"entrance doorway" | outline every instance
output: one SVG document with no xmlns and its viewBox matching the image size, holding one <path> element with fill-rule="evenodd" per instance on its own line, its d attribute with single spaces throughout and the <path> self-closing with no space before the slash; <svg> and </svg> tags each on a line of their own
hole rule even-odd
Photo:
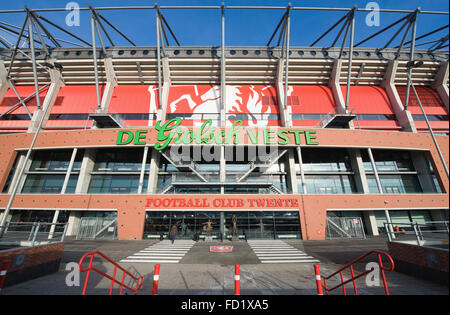
<svg viewBox="0 0 450 315">
<path fill-rule="evenodd" d="M 146 214 L 144 230 L 144 238 L 158 238 L 162 237 L 167 238 L 172 225 L 175 224 L 178 229 L 178 238 L 185 239 L 203 239 L 209 235 L 214 239 L 231 239 L 233 232 L 233 216 L 236 216 L 236 235 L 241 239 L 280 239 L 284 238 L 289 239 L 301 239 L 301 231 L 299 217 L 298 211 L 205 211 L 147 211 Z M 208 221 L 210 221 L 210 228 L 208 231 Z"/>
</svg>

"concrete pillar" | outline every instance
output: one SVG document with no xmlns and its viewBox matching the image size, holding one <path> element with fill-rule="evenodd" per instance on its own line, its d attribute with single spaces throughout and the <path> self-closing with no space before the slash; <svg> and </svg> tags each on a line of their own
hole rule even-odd
<svg viewBox="0 0 450 315">
<path fill-rule="evenodd" d="M 345 100 L 341 89 L 340 82 L 341 72 L 343 59 L 336 59 L 333 65 L 332 71 L 329 83 L 329 87 L 331 88 L 333 95 L 336 107 L 336 112 L 342 114 L 346 113 L 345 112 Z"/>
<path fill-rule="evenodd" d="M 369 188 L 362 158 L 361 153 L 359 149 L 348 149 L 349 153 L 352 170 L 353 170 L 355 174 L 354 177 L 356 186 L 359 193 L 369 194 L 370 192 Z"/>
<path fill-rule="evenodd" d="M 347 114 L 351 111 L 345 109 L 345 99 L 341 87 L 340 82 L 343 59 L 336 59 L 333 65 L 332 71 L 329 83 L 329 87 L 331 88 L 333 95 L 335 103 L 336 109 L 336 113 L 341 114 Z M 350 129 L 354 129 L 354 123 L 355 122 L 351 121 L 347 124 Z"/>
<path fill-rule="evenodd" d="M 106 76 L 106 82 L 100 102 L 101 108 L 96 108 L 95 113 L 107 113 L 109 109 L 109 105 L 111 100 L 114 89 L 118 84 L 117 80 L 112 62 L 112 58 L 113 57 L 109 56 L 104 59 L 105 74 Z M 92 126 L 93 130 L 97 128 L 95 120 Z"/>
<path fill-rule="evenodd" d="M 395 84 L 395 78 L 399 62 L 398 60 L 390 60 L 383 79 L 381 85 L 385 90 L 387 94 L 396 116 L 398 122 L 404 131 L 411 132 L 417 132 L 411 113 L 407 110 L 405 110 L 399 95 L 396 89 Z"/>
<path fill-rule="evenodd" d="M 168 101 L 171 83 L 170 74 L 169 60 L 167 56 L 162 58 L 163 76 L 163 80 L 162 95 L 161 99 L 163 103 L 159 105 L 162 110 L 162 114 L 160 120 L 164 120 L 163 121 L 167 119 L 167 111 Z"/>
<path fill-rule="evenodd" d="M 448 113 L 449 111 L 449 90 L 448 86 L 449 82 L 449 60 L 441 62 L 441 64 L 439 70 L 437 74 L 434 82 L 431 86 L 437 91 L 445 106 L 447 110 Z"/>
<path fill-rule="evenodd" d="M 284 95 L 285 89 L 283 81 L 284 68 L 285 64 L 284 58 L 280 58 L 278 61 L 276 79 L 276 85 L 278 100 L 280 115 L 281 125 L 287 127 L 292 127 L 292 117 L 289 113 L 287 109 L 287 104 L 284 104 Z"/>
<path fill-rule="evenodd" d="M 86 149 L 84 155 L 81 166 L 78 179 L 77 185 L 75 191 L 76 194 L 86 194 L 88 191 L 89 186 L 91 177 L 91 172 L 92 172 L 94 168 L 96 151 L 95 149 Z"/>
<path fill-rule="evenodd" d="M 355 172 L 355 182 L 359 193 L 370 194 L 370 190 L 368 184 L 360 149 L 349 149 L 350 159 L 353 171 Z M 364 223 L 368 234 L 375 236 L 379 235 L 375 216 L 374 211 L 370 210 L 371 211 L 362 211 Z"/>
<path fill-rule="evenodd" d="M 75 211 L 71 210 L 70 213 L 68 220 L 68 226 L 66 234 L 66 236 L 76 236 L 78 231 L 81 218 L 82 214 L 82 211 Z"/>
<path fill-rule="evenodd" d="M 54 69 L 50 69 L 49 71 L 51 82 L 41 107 L 40 109 L 36 109 L 33 114 L 32 119 L 30 123 L 28 128 L 28 132 L 36 132 L 38 128 L 43 115 L 45 115 L 44 120 L 42 127 L 44 126 L 50 114 L 52 105 L 55 101 L 57 96 L 60 89 L 64 84 L 61 73 L 59 70 Z M 51 64 L 54 61 L 50 61 Z"/>
<path fill-rule="evenodd" d="M 9 88 L 10 86 L 6 76 L 7 75 L 7 71 L 4 65 L 4 61 L 2 60 L 0 60 L 0 100 L 1 100 L 6 92 Z M 0 113 L 1 115 L 1 111 Z"/>
<path fill-rule="evenodd" d="M 226 151 L 225 153 L 226 149 L 224 145 L 220 146 L 220 155 L 219 174 L 219 180 L 221 183 L 225 183 L 226 181 Z M 225 194 L 225 188 L 222 184 L 221 187 L 221 194 Z"/>
<path fill-rule="evenodd" d="M 374 211 L 362 211 L 363 214 L 363 218 L 367 231 L 370 235 L 377 236 L 379 235 L 376 219 Z"/>
<path fill-rule="evenodd" d="M 114 69 L 111 56 L 108 56 L 104 61 L 105 72 L 106 76 L 106 82 L 105 87 L 103 93 L 101 97 L 101 108 L 96 110 L 97 113 L 107 113 L 109 109 L 109 106 L 112 95 L 115 87 L 118 85 L 117 80 Z"/>
<path fill-rule="evenodd" d="M 161 90 L 162 96 L 157 99 L 161 99 L 162 104 L 159 104 L 159 109 L 157 113 L 157 120 L 163 121 L 167 120 L 167 112 L 168 100 L 170 89 L 171 84 L 170 73 L 169 60 L 167 56 L 162 58 L 163 85 Z M 160 153 L 155 150 L 151 150 L 151 158 L 148 182 L 147 193 L 156 193 L 157 189 L 159 167 L 160 161 Z"/>
</svg>

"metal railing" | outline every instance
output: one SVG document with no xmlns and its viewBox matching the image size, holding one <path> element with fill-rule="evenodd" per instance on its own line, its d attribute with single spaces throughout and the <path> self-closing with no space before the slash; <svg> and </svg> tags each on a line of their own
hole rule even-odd
<svg viewBox="0 0 450 315">
<path fill-rule="evenodd" d="M 143 283 L 143 277 L 136 271 L 137 276 L 135 276 L 108 257 L 100 251 L 93 251 L 85 254 L 80 260 L 78 265 L 80 272 L 87 272 L 83 288 L 82 295 L 85 295 L 91 271 L 94 271 L 106 278 L 111 280 L 109 295 L 111 295 L 115 283 L 120 285 L 120 290 L 119 294 L 122 296 L 123 288 L 127 289 L 137 294 L 138 290 L 142 287 Z M 92 266 L 95 254 L 103 258 L 114 266 L 113 276 L 109 275 L 102 271 Z M 131 277 L 132 281 L 137 282 L 134 288 L 126 284 L 125 283 L 126 276 Z M 83 260 L 90 255 L 89 264 L 87 268 L 82 268 Z M 122 271 L 121 281 L 118 281 L 116 278 L 118 268 Z"/>
<path fill-rule="evenodd" d="M 364 230 L 363 223 L 362 219 L 358 217 L 327 217 L 326 219 L 327 223 L 326 228 L 326 238 L 329 239 L 364 239 L 366 238 Z"/>
<path fill-rule="evenodd" d="M 385 271 L 393 271 L 395 266 L 393 260 L 391 256 L 385 252 L 377 250 L 373 250 L 357 258 L 345 266 L 333 273 L 328 276 L 325 276 L 320 278 L 320 274 L 316 274 L 317 280 L 318 292 L 322 292 L 322 285 L 327 295 L 332 291 L 341 287 L 344 295 L 348 295 L 345 286 L 345 285 L 351 282 L 353 283 L 354 294 L 358 296 L 358 292 L 356 284 L 356 280 L 374 271 L 376 267 L 371 267 L 371 268 L 355 276 L 353 265 L 367 257 L 373 254 L 377 255 L 377 261 L 382 278 L 384 287 L 385 294 L 389 296 L 389 292 L 385 275 Z M 326 281 L 339 274 L 341 283 L 329 289 Z M 344 280 L 343 271 L 349 268 L 351 273 L 351 278 L 347 280 Z M 386 257 L 390 263 L 390 267 L 386 268 L 383 264 L 382 260 L 382 256 Z M 319 265 L 316 264 L 314 269 L 319 270 Z"/>
<path fill-rule="evenodd" d="M 448 245 L 449 232 L 448 221 L 431 221 L 426 223 L 410 222 L 405 223 L 391 222 L 392 223 L 384 222 L 384 228 L 389 241 L 391 242 L 395 240 L 400 241 L 415 241 L 419 246 L 423 246 L 426 242 L 430 244 L 440 244 L 444 238 Z"/>
<path fill-rule="evenodd" d="M 85 217 L 81 219 L 76 238 L 77 240 L 86 239 L 96 239 L 100 238 L 105 239 L 116 239 L 117 235 L 117 218 L 113 218 L 109 217 L 105 218 L 95 217 Z"/>
<path fill-rule="evenodd" d="M 1 234 L 0 235 L 0 243 L 17 244 L 19 245 L 24 244 L 34 246 L 40 244 L 45 244 L 55 242 L 63 242 L 65 237 L 68 225 L 67 223 L 58 223 L 36 222 L 7 222 L 5 226 L 0 227 Z"/>
</svg>

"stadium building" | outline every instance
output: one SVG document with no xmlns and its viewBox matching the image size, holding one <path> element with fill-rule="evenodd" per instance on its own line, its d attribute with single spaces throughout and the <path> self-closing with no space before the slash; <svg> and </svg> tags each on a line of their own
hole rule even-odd
<svg viewBox="0 0 450 315">
<path fill-rule="evenodd" d="M 208 7 L 222 12 L 222 45 L 217 47 L 193 47 L 167 44 L 177 40 L 164 15 L 170 7 L 140 7 L 156 14 L 157 44 L 151 47 L 138 47 L 107 18 L 107 8 L 80 8 L 91 15 L 92 38 L 83 39 L 46 17 L 46 10 L 0 11 L 0 152 L 0 226 L 11 222 L 67 222 L 67 235 L 82 238 L 116 237 L 121 240 L 155 238 L 166 235 L 173 224 L 179 225 L 182 238 L 205 237 L 210 219 L 214 238 L 231 238 L 232 220 L 235 215 L 239 238 L 294 238 L 308 240 L 322 240 L 327 238 L 377 236 L 385 232 L 384 222 L 420 222 L 448 220 L 449 198 L 448 162 L 449 158 L 449 74 L 448 25 L 425 33 L 417 22 L 417 16 L 448 15 L 448 12 L 398 11 L 399 20 L 390 26 L 396 33 L 385 47 L 366 48 L 359 46 L 375 36 L 385 36 L 380 27 L 370 38 L 357 42 L 357 18 L 366 11 L 355 7 L 343 10 L 340 21 L 321 22 L 324 34 L 309 47 L 290 47 L 290 25 L 293 12 L 314 8 L 278 7 L 281 19 L 267 45 L 259 47 L 229 47 L 224 45 L 224 28 L 227 12 L 238 7 Z M 437 40 L 429 49 L 419 49 L 419 43 L 445 31 L 448 40 Z M 6 14 L 19 14 L 24 21 L 21 28 L 1 21 Z M 126 39 L 131 46 L 115 47 L 110 34 Z M 52 34 L 53 30 L 66 35 L 65 41 Z"/>
</svg>

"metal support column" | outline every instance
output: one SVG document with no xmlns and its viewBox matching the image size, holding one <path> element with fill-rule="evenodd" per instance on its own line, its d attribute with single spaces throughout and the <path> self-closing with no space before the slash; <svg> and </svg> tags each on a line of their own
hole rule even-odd
<svg viewBox="0 0 450 315">
<path fill-rule="evenodd" d="M 221 127 L 225 127 L 226 123 L 226 105 L 225 101 L 226 95 L 226 75 L 225 70 L 226 72 L 225 47 L 225 16 L 224 3 L 222 3 L 221 14 L 221 91 L 220 95 L 221 105 L 221 118 L 220 116 L 221 123 Z"/>
<path fill-rule="evenodd" d="M 287 110 L 287 103 L 288 83 L 288 75 L 289 55 L 289 47 L 290 43 L 289 39 L 290 35 L 290 15 L 291 3 L 289 3 L 286 14 L 285 45 L 285 53 L 284 51 L 285 59 L 285 78 L 284 95 L 284 99 L 283 110 Z M 286 120 L 290 121 L 290 117 Z"/>
<path fill-rule="evenodd" d="M 410 51 L 410 62 L 414 60 L 415 43 L 416 39 L 417 19 L 418 14 L 420 10 L 420 8 L 418 8 L 413 18 L 413 26 Z M 407 83 L 405 102 L 404 107 L 406 111 L 408 108 L 409 99 L 410 93 L 410 89 L 411 83 L 409 79 Z M 411 76 L 412 72 L 412 67 L 410 67 L 407 72 L 409 78 Z"/>
<path fill-rule="evenodd" d="M 162 101 L 162 91 L 161 86 L 162 88 L 161 68 L 161 60 L 160 43 L 161 39 L 160 38 L 160 28 L 161 26 L 159 12 L 157 5 L 155 5 L 156 9 L 156 22 L 157 42 L 157 62 L 158 82 L 158 100 L 161 107 Z"/>
<path fill-rule="evenodd" d="M 299 165 L 301 177 L 301 182 L 302 186 L 303 194 L 307 194 L 307 189 L 305 180 L 305 176 L 303 166 L 302 158 L 301 147 L 299 146 L 297 146 L 297 152 L 299 161 Z"/>
<path fill-rule="evenodd" d="M 433 132 L 426 114 L 421 103 L 419 96 L 412 82 L 412 78 L 408 72 L 408 82 L 410 83 L 414 93 L 417 99 L 423 115 L 425 119 L 428 129 L 430 133 L 435 146 L 439 156 L 442 163 L 447 176 L 448 179 L 449 177 L 449 171 L 444 157 L 443 156 L 436 139 Z"/>
<path fill-rule="evenodd" d="M 352 13 L 351 22 L 351 33 L 350 37 L 349 54 L 348 72 L 347 75 L 347 86 L 345 104 L 345 110 L 347 113 L 348 109 L 350 93 L 351 73 L 352 68 L 353 50 L 354 42 L 355 22 L 355 15 L 354 13 L 356 9 L 356 4 L 355 6 Z"/>
<path fill-rule="evenodd" d="M 91 26 L 92 42 L 92 46 L 94 65 L 94 71 L 95 79 L 96 91 L 97 105 L 97 109 L 101 109 L 101 104 L 99 86 L 98 72 L 97 55 L 96 44 L 95 27 L 95 23 L 96 23 L 93 12 L 92 14 L 91 12 Z"/>
<path fill-rule="evenodd" d="M 32 59 L 32 65 L 34 81 L 35 89 L 36 94 L 35 94 L 37 106 L 37 109 L 41 109 L 41 105 L 39 93 L 39 84 L 37 75 L 36 60 L 35 49 L 34 44 L 33 31 L 32 27 L 31 18 L 29 18 L 28 21 L 28 28 L 29 32 L 30 44 Z"/>
<path fill-rule="evenodd" d="M 143 185 L 145 173 L 147 159 L 148 155 L 149 147 L 145 145 L 143 155 L 143 159 L 141 165 L 141 169 L 139 181 L 138 190 L 137 194 L 141 194 L 143 189 Z"/>
<path fill-rule="evenodd" d="M 225 39 L 225 7 L 222 1 L 221 10 L 221 77 L 220 108 L 220 126 L 225 129 L 226 125 L 226 101 L 225 103 L 226 95 L 226 72 Z M 224 183 L 226 180 L 226 173 L 225 146 L 221 144 L 220 151 L 220 164 L 219 168 L 220 174 L 220 182 Z M 225 187 L 221 184 L 221 194 L 225 194 Z"/>
</svg>

